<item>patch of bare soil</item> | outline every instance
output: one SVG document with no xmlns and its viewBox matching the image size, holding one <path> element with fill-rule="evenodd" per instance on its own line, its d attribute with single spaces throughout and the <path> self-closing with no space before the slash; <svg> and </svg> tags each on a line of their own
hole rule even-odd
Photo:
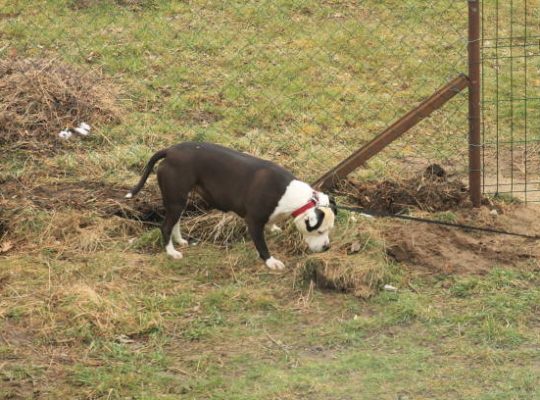
<svg viewBox="0 0 540 400">
<path fill-rule="evenodd" d="M 428 225 L 414 222 L 408 223 L 396 222 L 382 232 L 386 242 L 387 254 L 394 260 L 407 265 L 412 269 L 427 273 L 456 274 L 484 274 L 496 266 L 515 266 L 528 261 L 536 261 L 540 256 L 540 241 L 518 237 L 465 230 L 435 225 Z M 489 227 L 531 235 L 540 234 L 540 208 L 529 206 L 506 206 L 503 214 L 491 214 L 492 210 L 486 207 L 476 210 L 472 209 L 458 214 L 458 222 L 471 225 Z"/>
<path fill-rule="evenodd" d="M 511 195 L 514 199 L 540 202 L 540 184 L 540 145 L 537 143 L 523 143 L 517 142 L 509 146 L 485 146 L 483 155 L 484 183 L 484 188 L 486 192 L 494 194 L 501 193 L 499 194 Z"/>
<path fill-rule="evenodd" d="M 74 128 L 84 121 L 92 126 L 106 123 L 119 122 L 120 112 L 117 103 L 119 90 L 97 70 L 83 70 L 57 59 L 0 59 L 0 147 L 29 149 L 36 152 L 53 151 L 68 143 L 57 136 L 62 129 Z"/>
<path fill-rule="evenodd" d="M 391 214 L 406 212 L 420 213 L 424 218 L 433 220 L 437 217 L 426 213 L 431 212 L 452 211 L 457 223 L 481 227 L 487 227 L 530 235 L 540 234 L 540 210 L 533 206 L 511 205 L 493 201 L 487 198 L 483 198 L 483 207 L 479 209 L 472 208 L 467 188 L 460 180 L 449 180 L 446 171 L 437 164 L 429 166 L 420 176 L 401 181 L 385 181 L 373 183 L 362 183 L 349 180 L 340 193 L 347 196 L 349 201 L 369 210 Z M 389 224 L 380 232 L 386 242 L 387 254 L 396 261 L 429 273 L 468 274 L 482 274 L 497 266 L 514 266 L 529 260 L 536 260 L 540 255 L 540 241 L 517 237 L 414 222 L 393 221 L 388 218 Z"/>
<path fill-rule="evenodd" d="M 113 186 L 96 181 L 59 182 L 31 187 L 26 186 L 19 181 L 11 180 L 0 185 L 0 207 L 7 211 L 16 209 L 30 204 L 45 210 L 61 210 L 65 209 L 92 210 L 104 217 L 117 216 L 147 222 L 153 222 L 160 221 L 164 214 L 159 194 L 150 190 L 143 191 L 134 199 L 127 201 L 124 197 L 130 188 L 119 186 Z"/>
<path fill-rule="evenodd" d="M 72 365 L 75 361 L 73 348 L 63 343 L 54 343 L 54 349 L 48 345 L 46 350 L 36 348 L 36 337 L 38 333 L 35 326 L 30 325 L 27 320 L 16 321 L 10 318 L 4 318 L 0 328 L 0 343 L 6 351 L 3 355 L 2 364 L 0 371 L 1 399 L 37 399 L 46 396 L 48 389 L 52 386 L 51 382 L 56 382 L 66 374 L 63 370 L 64 365 Z"/>
</svg>

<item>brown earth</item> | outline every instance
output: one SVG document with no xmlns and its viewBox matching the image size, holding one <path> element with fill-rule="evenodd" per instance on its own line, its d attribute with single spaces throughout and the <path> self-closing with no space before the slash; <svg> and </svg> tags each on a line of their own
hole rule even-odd
<svg viewBox="0 0 540 400">
<path fill-rule="evenodd" d="M 396 222 L 382 232 L 386 242 L 387 253 L 391 258 L 416 270 L 427 273 L 456 274 L 484 274 L 496 266 L 515 266 L 524 262 L 537 260 L 540 255 L 540 241 L 531 239 L 490 233 L 470 231 L 455 228 L 411 222 L 411 223 Z M 486 207 L 479 209 L 457 213 L 459 223 L 511 231 L 529 235 L 539 235 L 540 208 L 528 206 L 506 206 L 503 214 L 489 214 L 493 211 Z"/>
<path fill-rule="evenodd" d="M 460 180 L 449 180 L 446 171 L 438 165 L 431 165 L 419 176 L 402 181 L 362 182 L 348 181 L 341 191 L 352 203 L 366 209 L 391 214 L 406 212 L 431 220 L 438 219 L 432 212 L 449 212 L 450 222 L 520 233 L 533 236 L 539 234 L 540 208 L 532 205 L 508 204 L 488 198 L 483 199 L 483 207 L 474 210 L 469 199 L 466 186 Z M 428 273 L 457 274 L 483 274 L 496 266 L 512 266 L 528 261 L 536 260 L 540 255 L 540 241 L 518 237 L 415 222 L 407 222 L 387 219 L 388 223 L 380 232 L 385 241 L 386 252 L 391 258 L 416 270 Z"/>
<path fill-rule="evenodd" d="M 115 186 L 96 181 L 58 182 L 30 187 L 24 183 L 16 180 L 10 180 L 0 184 L 0 208 L 6 213 L 23 207 L 32 206 L 45 210 L 62 210 L 66 209 L 89 210 L 94 210 L 104 217 L 116 216 L 148 222 L 160 221 L 164 214 L 159 195 L 154 191 L 145 190 L 134 199 L 127 201 L 124 197 L 130 188 L 122 186 Z M 0 222 L 2 216 L 0 212 Z"/>
</svg>

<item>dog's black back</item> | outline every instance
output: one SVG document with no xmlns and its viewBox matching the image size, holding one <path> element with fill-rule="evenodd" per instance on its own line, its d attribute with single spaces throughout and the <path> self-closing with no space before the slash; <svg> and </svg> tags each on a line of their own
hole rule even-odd
<svg viewBox="0 0 540 400">
<path fill-rule="evenodd" d="M 167 151 L 166 157 L 159 166 L 158 171 L 160 186 L 173 187 L 183 187 L 185 191 L 188 186 L 198 191 L 205 201 L 211 206 L 222 211 L 232 211 L 242 217 L 255 212 L 258 218 L 267 220 L 272 213 L 289 184 L 295 177 L 288 171 L 275 163 L 265 160 L 218 145 L 208 143 L 186 142 L 170 147 Z M 171 174 L 167 171 L 177 171 Z"/>
</svg>

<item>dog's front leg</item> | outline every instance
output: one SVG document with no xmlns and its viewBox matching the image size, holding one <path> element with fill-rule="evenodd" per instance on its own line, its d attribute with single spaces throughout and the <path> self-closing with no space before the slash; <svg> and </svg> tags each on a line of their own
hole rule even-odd
<svg viewBox="0 0 540 400">
<path fill-rule="evenodd" d="M 285 265 L 280 261 L 271 256 L 267 247 L 264 235 L 264 231 L 265 223 L 261 223 L 260 221 L 247 220 L 248 230 L 258 252 L 260 256 L 264 261 L 267 267 L 274 270 L 281 270 L 285 268 Z"/>
</svg>

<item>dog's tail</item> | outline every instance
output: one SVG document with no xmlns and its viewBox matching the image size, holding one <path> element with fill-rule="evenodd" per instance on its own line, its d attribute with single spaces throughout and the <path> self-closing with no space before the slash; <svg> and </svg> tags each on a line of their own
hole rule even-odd
<svg viewBox="0 0 540 400">
<path fill-rule="evenodd" d="M 168 149 L 164 149 L 155 153 L 150 159 L 144 168 L 143 173 L 137 185 L 132 188 L 125 196 L 125 198 L 131 198 L 135 196 L 143 187 L 150 174 L 151 173 L 156 162 L 166 157 Z"/>
</svg>

